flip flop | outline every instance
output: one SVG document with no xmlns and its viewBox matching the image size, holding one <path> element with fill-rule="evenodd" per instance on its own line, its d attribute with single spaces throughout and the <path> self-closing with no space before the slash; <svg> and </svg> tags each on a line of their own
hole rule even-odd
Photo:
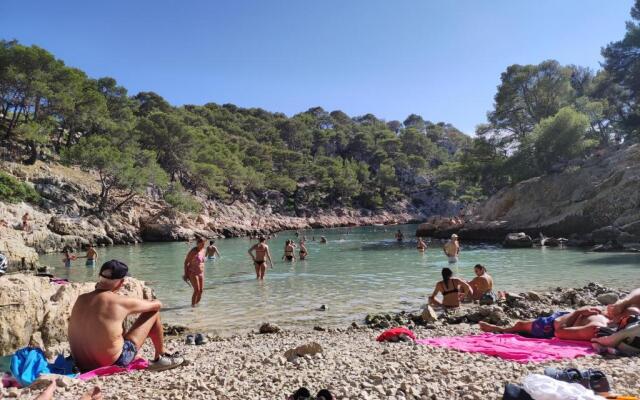
<svg viewBox="0 0 640 400">
<path fill-rule="evenodd" d="M 195 335 L 195 344 L 198 345 L 202 345 L 208 342 L 208 341 L 204 335 L 200 333 L 199 333 Z"/>
<path fill-rule="evenodd" d="M 186 341 L 185 341 L 187 345 L 195 345 L 196 343 L 195 338 L 193 334 L 188 334 L 186 337 Z"/>
</svg>

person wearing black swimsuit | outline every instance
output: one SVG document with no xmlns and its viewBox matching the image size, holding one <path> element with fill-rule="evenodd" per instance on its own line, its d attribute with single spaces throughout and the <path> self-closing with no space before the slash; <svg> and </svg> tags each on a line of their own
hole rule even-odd
<svg viewBox="0 0 640 400">
<path fill-rule="evenodd" d="M 465 295 L 471 296 L 473 294 L 473 290 L 470 285 L 463 280 L 453 277 L 453 273 L 451 269 L 447 268 L 442 268 L 442 274 L 443 280 L 437 283 L 433 293 L 429 298 L 429 304 L 432 305 L 441 306 L 445 308 L 456 308 L 460 306 L 460 300 L 465 297 Z M 443 295 L 442 302 L 435 298 L 439 293 Z"/>
</svg>

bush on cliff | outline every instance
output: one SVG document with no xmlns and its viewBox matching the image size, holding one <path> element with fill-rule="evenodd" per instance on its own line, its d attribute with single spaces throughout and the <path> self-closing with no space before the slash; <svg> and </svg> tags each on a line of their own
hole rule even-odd
<svg viewBox="0 0 640 400">
<path fill-rule="evenodd" d="M 34 188 L 10 175 L 0 171 L 0 201 L 15 203 L 23 201 L 35 204 L 40 203 L 40 197 Z"/>
</svg>

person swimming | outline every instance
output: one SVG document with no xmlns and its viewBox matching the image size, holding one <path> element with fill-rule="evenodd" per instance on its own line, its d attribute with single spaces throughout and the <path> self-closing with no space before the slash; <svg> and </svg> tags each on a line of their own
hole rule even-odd
<svg viewBox="0 0 640 400">
<path fill-rule="evenodd" d="M 282 258 L 284 260 L 290 261 L 294 261 L 295 259 L 294 253 L 295 245 L 292 240 L 286 240 L 284 250 L 284 254 Z"/>
<path fill-rule="evenodd" d="M 320 239 L 320 243 L 322 244 L 326 244 L 327 242 L 327 240 L 325 236 L 321 236 Z"/>
<path fill-rule="evenodd" d="M 457 263 L 460 251 L 460 247 L 458 238 L 458 234 L 452 234 L 450 240 L 443 246 L 443 250 L 445 254 L 448 258 L 449 263 Z"/>
<path fill-rule="evenodd" d="M 442 273 L 443 280 L 437 283 L 433 293 L 428 299 L 430 305 L 441 306 L 447 308 L 456 308 L 460 306 L 460 300 L 466 295 L 470 296 L 474 293 L 472 287 L 463 280 L 453 277 L 453 273 L 451 269 L 447 268 L 443 268 L 441 273 Z M 442 301 L 438 301 L 435 297 L 440 293 L 443 297 Z"/>
<path fill-rule="evenodd" d="M 299 256 L 300 260 L 305 260 L 308 254 L 308 252 L 305 244 L 305 240 L 304 239 L 299 241 Z"/>
<path fill-rule="evenodd" d="M 72 261 L 77 259 L 77 256 L 73 255 L 71 249 L 67 246 L 65 246 L 64 253 L 63 261 L 64 265 L 67 269 L 71 267 L 71 263 Z"/>
<path fill-rule="evenodd" d="M 402 242 L 404 240 L 404 236 L 400 229 L 398 230 L 395 235 L 395 238 L 397 242 Z"/>
<path fill-rule="evenodd" d="M 221 257 L 220 253 L 218 249 L 214 244 L 215 244 L 215 240 L 211 240 L 209 245 L 206 250 L 206 255 L 209 260 L 213 260 L 217 257 Z"/>
<path fill-rule="evenodd" d="M 89 243 L 88 246 L 86 254 L 83 258 L 87 258 L 85 263 L 86 267 L 95 267 L 98 259 L 98 257 L 97 253 L 94 248 L 93 244 Z"/>
<path fill-rule="evenodd" d="M 419 237 L 417 240 L 417 245 L 416 247 L 418 251 L 423 252 L 426 250 L 426 244 L 423 240 L 423 239 Z"/>
</svg>

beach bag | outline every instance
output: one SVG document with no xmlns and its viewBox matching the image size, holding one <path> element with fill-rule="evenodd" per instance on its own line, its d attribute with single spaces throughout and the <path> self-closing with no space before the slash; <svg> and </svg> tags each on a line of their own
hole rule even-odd
<svg viewBox="0 0 640 400">
<path fill-rule="evenodd" d="M 491 291 L 487 292 L 482 295 L 479 301 L 480 305 L 492 305 L 497 302 L 497 297 L 495 293 Z"/>
<path fill-rule="evenodd" d="M 522 385 L 525 391 L 535 400 L 602 400 L 603 398 L 597 395 L 592 391 L 579 384 L 560 381 L 544 375 L 536 374 L 531 374 L 526 377 Z"/>
</svg>

